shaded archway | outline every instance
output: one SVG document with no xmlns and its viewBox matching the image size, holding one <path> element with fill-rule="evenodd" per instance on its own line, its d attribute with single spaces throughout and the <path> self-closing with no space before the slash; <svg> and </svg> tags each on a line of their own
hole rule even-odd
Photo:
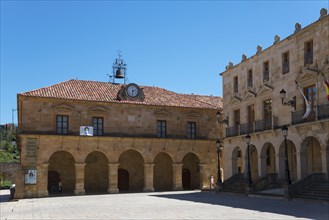
<svg viewBox="0 0 329 220">
<path fill-rule="evenodd" d="M 276 170 L 275 151 L 274 147 L 271 143 L 267 143 L 263 145 L 261 153 L 261 173 L 262 177 L 267 175 L 268 174 L 272 174 L 277 172 Z"/>
<path fill-rule="evenodd" d="M 119 169 L 127 170 L 129 178 L 125 181 L 129 181 L 129 183 L 127 184 L 122 182 L 119 183 L 124 184 L 124 185 L 119 185 L 119 189 L 122 188 L 126 188 L 123 186 L 128 184 L 129 189 L 129 191 L 143 191 L 144 183 L 144 162 L 143 158 L 140 153 L 134 150 L 127 150 L 120 155 L 119 160 Z"/>
<path fill-rule="evenodd" d="M 258 170 L 258 154 L 257 150 L 255 146 L 250 144 L 249 146 L 250 148 L 250 161 L 251 177 L 254 183 L 259 177 Z M 248 167 L 248 151 L 247 153 L 248 148 L 246 148 L 245 159 L 245 167 Z M 248 169 L 246 169 L 245 172 L 248 172 Z"/>
<path fill-rule="evenodd" d="M 118 169 L 118 187 L 120 192 L 127 191 L 129 190 L 129 172 L 127 170 L 123 169 Z"/>
<path fill-rule="evenodd" d="M 288 160 L 288 164 L 289 168 L 290 176 L 291 181 L 294 182 L 297 180 L 297 165 L 296 152 L 296 148 L 293 142 L 289 140 L 287 140 L 287 144 Z M 279 151 L 279 177 L 280 181 L 284 182 L 285 180 L 285 142 L 283 141 L 280 146 Z"/>
<path fill-rule="evenodd" d="M 153 180 L 154 186 L 155 191 L 169 191 L 173 189 L 173 169 L 172 160 L 168 154 L 164 153 L 160 153 L 155 157 L 154 162 L 154 176 Z"/>
<path fill-rule="evenodd" d="M 51 195 L 51 185 L 56 185 L 57 188 L 59 180 L 60 179 L 61 179 L 62 185 L 62 192 L 65 193 L 73 193 L 75 188 L 75 161 L 73 156 L 69 153 L 65 151 L 58 151 L 51 155 L 48 162 L 49 163 L 48 170 L 48 187 L 49 192 Z"/>
<path fill-rule="evenodd" d="M 321 147 L 319 142 L 316 138 L 312 137 L 308 137 L 303 140 L 303 141 L 301 145 L 300 153 L 301 163 L 301 178 L 305 178 L 308 175 L 314 173 L 322 173 L 322 166 Z"/>
<path fill-rule="evenodd" d="M 182 162 L 183 162 L 182 173 L 182 179 L 184 176 L 185 175 L 187 179 L 187 175 L 186 174 L 189 173 L 190 175 L 190 180 L 186 179 L 185 180 L 183 178 L 182 181 L 182 183 L 185 183 L 186 187 L 186 188 L 183 187 L 183 189 L 200 189 L 200 182 L 199 159 L 196 155 L 192 153 L 187 153 L 189 154 L 185 155 Z M 191 186 L 188 188 L 187 188 L 189 185 Z M 190 184 L 188 184 L 189 181 Z"/>
<path fill-rule="evenodd" d="M 84 185 L 86 193 L 106 193 L 108 189 L 108 173 L 109 175 L 108 166 L 108 160 L 106 156 L 102 153 L 96 151 L 91 153 L 86 157 L 85 164 L 86 162 L 84 173 Z"/>
<path fill-rule="evenodd" d="M 242 152 L 240 147 L 235 147 L 233 151 L 232 152 L 232 159 L 231 157 L 232 163 L 232 176 L 237 173 L 243 173 L 243 167 L 242 156 Z"/>
</svg>

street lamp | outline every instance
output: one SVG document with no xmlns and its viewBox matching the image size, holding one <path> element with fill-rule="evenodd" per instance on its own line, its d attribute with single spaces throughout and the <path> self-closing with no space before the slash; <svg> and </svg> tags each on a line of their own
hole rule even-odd
<svg viewBox="0 0 329 220">
<path fill-rule="evenodd" d="M 289 167 L 288 158 L 287 141 L 288 132 L 288 128 L 285 124 L 282 128 L 282 134 L 284 138 L 285 146 L 285 178 L 286 184 L 291 184 L 290 174 Z"/>
<path fill-rule="evenodd" d="M 217 178 L 218 191 L 220 190 L 220 186 L 222 182 L 221 174 L 220 161 L 220 154 L 222 150 L 223 146 L 221 141 L 218 138 L 216 141 L 217 150 L 218 162 L 218 180 Z"/>
<path fill-rule="evenodd" d="M 223 112 L 222 114 L 219 110 L 216 114 L 217 119 L 218 123 L 222 123 L 226 124 L 227 127 L 229 123 L 228 115 L 225 119 L 224 118 L 221 122 L 220 119 L 220 115 L 223 114 Z"/>
<path fill-rule="evenodd" d="M 291 100 L 287 101 L 285 101 L 286 96 L 286 92 L 283 88 L 280 92 L 280 97 L 282 101 L 282 105 L 284 106 L 288 105 L 286 106 L 290 106 L 294 107 L 295 111 L 296 109 L 296 97 L 294 96 Z"/>
<path fill-rule="evenodd" d="M 249 186 L 252 185 L 251 175 L 250 162 L 250 140 L 251 138 L 249 134 L 247 134 L 245 138 L 246 138 L 247 148 L 247 152 L 248 158 L 247 156 L 248 164 L 248 180 Z"/>
</svg>

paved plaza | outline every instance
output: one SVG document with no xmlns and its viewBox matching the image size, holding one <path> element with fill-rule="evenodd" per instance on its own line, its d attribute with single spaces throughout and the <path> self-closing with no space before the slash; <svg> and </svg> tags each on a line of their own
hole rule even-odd
<svg viewBox="0 0 329 220">
<path fill-rule="evenodd" d="M 329 205 L 320 203 L 305 201 L 288 201 L 280 199 L 249 197 L 242 195 L 223 193 L 192 191 L 166 192 L 118 194 L 74 196 L 68 196 L 41 198 L 23 199 L 16 201 L 8 201 L 8 190 L 1 190 L 1 219 L 11 219 L 15 220 L 26 219 L 111 219 L 297 219 L 323 219 L 327 220 L 329 216 Z"/>
</svg>

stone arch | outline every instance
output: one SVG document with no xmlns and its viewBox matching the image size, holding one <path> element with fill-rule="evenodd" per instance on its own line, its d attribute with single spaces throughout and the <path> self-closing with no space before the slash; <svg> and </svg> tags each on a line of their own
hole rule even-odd
<svg viewBox="0 0 329 220">
<path fill-rule="evenodd" d="M 171 157 L 166 153 L 162 152 L 157 155 L 154 160 L 154 171 L 153 175 L 154 175 L 153 179 L 154 183 L 154 187 L 155 191 L 169 191 L 173 189 L 173 162 Z"/>
<path fill-rule="evenodd" d="M 253 145 L 251 144 L 249 145 L 250 149 L 250 161 L 251 177 L 253 181 L 253 182 L 259 178 L 258 171 L 258 153 L 256 147 Z M 248 161 L 248 148 L 246 148 L 245 157 L 245 164 L 246 170 L 245 168 L 245 173 L 248 172 L 248 167 L 247 169 Z"/>
<path fill-rule="evenodd" d="M 183 157 L 182 164 L 183 162 L 182 171 L 182 181 L 183 189 L 199 189 L 200 187 L 200 169 L 199 164 L 200 166 L 200 161 L 196 154 L 192 153 L 188 153 Z"/>
<path fill-rule="evenodd" d="M 295 145 L 292 141 L 287 139 L 287 143 L 288 161 L 288 165 L 290 176 L 291 181 L 294 182 L 297 180 L 297 164 L 296 149 Z M 285 141 L 283 141 L 280 146 L 279 151 L 279 178 L 283 183 L 285 180 Z"/>
<path fill-rule="evenodd" d="M 301 144 L 300 152 L 301 170 L 301 178 L 305 178 L 308 175 L 314 173 L 321 173 L 322 171 L 322 164 L 321 149 L 320 142 L 314 137 L 309 136 L 304 139 Z"/>
<path fill-rule="evenodd" d="M 231 158 L 232 164 L 232 176 L 237 173 L 243 173 L 243 169 L 242 154 L 241 148 L 237 146 L 237 148 L 236 146 L 232 152 L 232 156 Z"/>
<path fill-rule="evenodd" d="M 265 176 L 268 174 L 276 173 L 276 165 L 275 154 L 276 156 L 274 145 L 268 142 L 264 144 L 261 151 L 261 176 Z"/>
<path fill-rule="evenodd" d="M 143 157 L 139 152 L 135 150 L 130 149 L 125 151 L 120 155 L 119 160 L 119 171 L 121 168 L 121 172 L 118 173 L 118 183 L 120 183 L 124 184 L 129 187 L 128 191 L 143 191 L 144 183 L 144 161 Z M 120 173 L 127 173 L 128 171 L 128 178 L 125 180 L 130 182 L 127 184 L 123 182 L 121 178 Z M 118 189 L 123 188 L 119 184 Z"/>
<path fill-rule="evenodd" d="M 108 167 L 108 160 L 106 156 L 102 153 L 98 151 L 94 151 L 94 152 L 89 153 L 85 160 L 84 181 L 84 185 L 86 193 L 106 193 L 108 188 L 108 176 L 109 172 Z"/>
<path fill-rule="evenodd" d="M 49 162 L 48 171 L 48 186 L 49 194 L 51 194 L 57 191 L 58 191 L 58 183 L 60 179 L 62 183 L 62 191 L 66 193 L 73 193 L 75 188 L 75 161 L 73 155 L 66 151 L 57 151 L 52 154 L 49 159 L 48 164 Z M 51 190 L 53 186 L 55 187 L 55 191 Z"/>
</svg>

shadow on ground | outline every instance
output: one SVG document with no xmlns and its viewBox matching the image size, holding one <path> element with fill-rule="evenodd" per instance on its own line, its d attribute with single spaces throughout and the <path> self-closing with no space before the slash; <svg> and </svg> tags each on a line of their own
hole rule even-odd
<svg viewBox="0 0 329 220">
<path fill-rule="evenodd" d="M 303 201 L 290 201 L 278 199 L 250 197 L 244 195 L 225 193 L 203 192 L 188 192 L 184 194 L 172 194 L 150 195 L 157 197 L 180 200 L 195 202 L 204 203 L 215 205 L 224 206 L 243 209 L 252 210 L 260 212 L 265 212 L 274 213 L 291 216 L 299 218 L 322 219 L 329 219 L 329 205 L 327 204 L 312 203 Z"/>
</svg>

